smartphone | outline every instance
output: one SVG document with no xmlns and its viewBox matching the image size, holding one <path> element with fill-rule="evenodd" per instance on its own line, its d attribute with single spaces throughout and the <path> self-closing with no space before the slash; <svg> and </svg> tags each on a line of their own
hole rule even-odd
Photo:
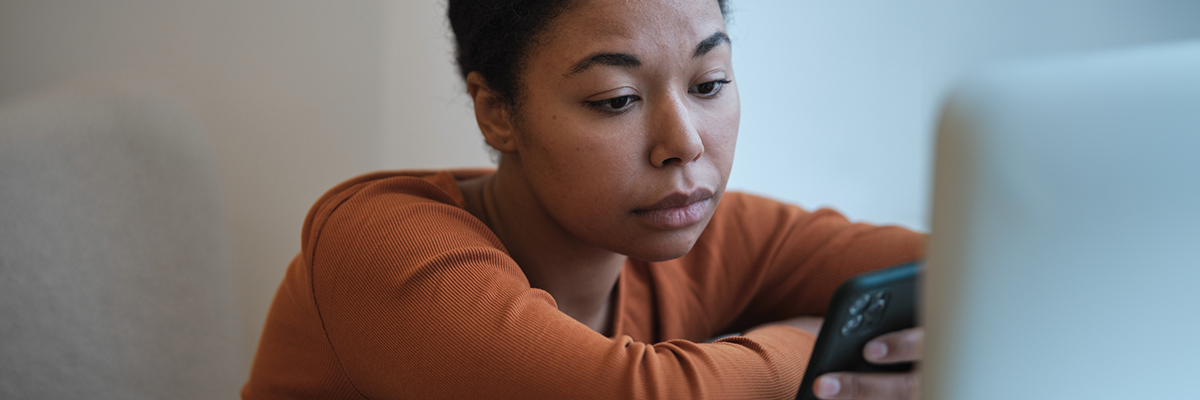
<svg viewBox="0 0 1200 400">
<path fill-rule="evenodd" d="M 912 370 L 912 363 L 902 363 L 883 365 L 871 364 L 863 358 L 863 349 L 866 343 L 883 334 L 915 327 L 915 314 L 916 280 L 919 262 L 910 262 L 855 276 L 844 282 L 835 293 L 816 342 L 796 399 L 801 400 L 816 400 L 813 390 L 816 377 L 829 372 L 900 372 Z"/>
</svg>

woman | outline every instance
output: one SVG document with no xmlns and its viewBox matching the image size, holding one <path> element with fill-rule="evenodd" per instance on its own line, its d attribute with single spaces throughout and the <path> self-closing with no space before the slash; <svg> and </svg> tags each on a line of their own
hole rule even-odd
<svg viewBox="0 0 1200 400">
<path fill-rule="evenodd" d="M 852 224 L 831 210 L 809 212 L 762 198 L 725 192 L 736 140 L 740 110 L 721 0 L 573 1 L 450 1 L 448 13 L 457 43 L 459 61 L 485 141 L 501 155 L 497 171 L 411 171 L 378 173 L 353 179 L 328 191 L 306 218 L 301 254 L 293 261 L 273 303 L 244 398 L 794 398 L 820 321 L 822 314 L 836 285 L 853 274 L 919 258 L 922 236 L 903 229 Z M 818 381 L 818 393 L 828 398 L 904 398 L 913 394 L 910 375 L 831 374 Z M 884 363 L 913 358 L 919 331 L 877 339 L 867 356 Z M 733 332 L 745 332 L 710 344 L 704 339 Z"/>
</svg>

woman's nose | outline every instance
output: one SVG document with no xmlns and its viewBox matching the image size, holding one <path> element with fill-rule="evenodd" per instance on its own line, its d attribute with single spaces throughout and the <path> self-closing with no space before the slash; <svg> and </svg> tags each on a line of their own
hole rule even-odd
<svg viewBox="0 0 1200 400">
<path fill-rule="evenodd" d="M 658 104 L 652 117 L 650 161 L 653 166 L 660 168 L 675 164 L 682 165 L 698 160 L 704 152 L 704 147 L 702 139 L 685 100 L 672 95 L 667 101 Z"/>
</svg>

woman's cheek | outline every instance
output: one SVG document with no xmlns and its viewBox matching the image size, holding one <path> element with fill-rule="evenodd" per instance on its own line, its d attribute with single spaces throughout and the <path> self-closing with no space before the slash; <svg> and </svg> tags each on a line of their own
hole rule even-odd
<svg viewBox="0 0 1200 400">
<path fill-rule="evenodd" d="M 740 120 L 740 104 L 735 90 L 725 103 L 713 111 L 712 118 L 707 121 L 711 125 L 710 138 L 713 147 L 711 151 L 724 169 L 723 173 L 727 176 L 731 167 L 737 139 Z"/>
<path fill-rule="evenodd" d="M 608 118 L 600 122 L 594 121 L 579 121 L 572 126 L 563 128 L 573 140 L 573 146 L 564 150 L 570 154 L 568 162 L 577 162 L 587 164 L 591 176 L 602 176 L 609 173 L 615 173 L 637 167 L 631 164 L 640 159 L 637 136 L 638 129 L 634 125 L 626 122 L 635 116 L 622 115 Z M 618 117 L 622 120 L 612 120 Z"/>
<path fill-rule="evenodd" d="M 535 131 L 531 130 L 527 150 L 533 154 L 523 155 L 526 167 L 532 170 L 525 173 L 536 176 L 544 196 L 554 197 L 558 201 L 576 205 L 595 202 L 621 189 L 617 178 L 628 173 L 628 165 L 632 158 L 627 155 L 626 143 L 621 140 L 612 140 L 610 135 L 597 129 L 588 129 L 587 122 L 567 120 L 560 115 L 556 118 L 549 119 Z"/>
</svg>

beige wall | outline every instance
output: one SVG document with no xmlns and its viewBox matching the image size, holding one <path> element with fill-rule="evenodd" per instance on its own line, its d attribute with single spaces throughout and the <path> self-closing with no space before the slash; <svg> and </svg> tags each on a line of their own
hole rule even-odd
<svg viewBox="0 0 1200 400">
<path fill-rule="evenodd" d="M 382 135 L 375 153 L 383 168 L 429 168 L 491 165 L 482 137 L 478 131 L 469 97 L 453 63 L 453 50 L 443 1 L 420 1 L 386 2 L 382 11 L 387 18 L 383 21 L 383 96 L 380 102 L 382 110 Z"/>
<path fill-rule="evenodd" d="M 329 187 L 356 174 L 383 168 L 488 164 L 450 63 L 450 50 L 440 6 L 431 2 L 318 2 L 215 0 L 202 1 L 160 0 L 62 1 L 8 0 L 0 3 L 0 102 L 53 84 L 106 88 L 135 87 L 171 95 L 197 116 L 210 136 L 217 153 L 240 298 L 244 368 L 248 367 L 269 303 L 289 260 L 299 249 L 301 224 L 309 206 Z"/>
</svg>

